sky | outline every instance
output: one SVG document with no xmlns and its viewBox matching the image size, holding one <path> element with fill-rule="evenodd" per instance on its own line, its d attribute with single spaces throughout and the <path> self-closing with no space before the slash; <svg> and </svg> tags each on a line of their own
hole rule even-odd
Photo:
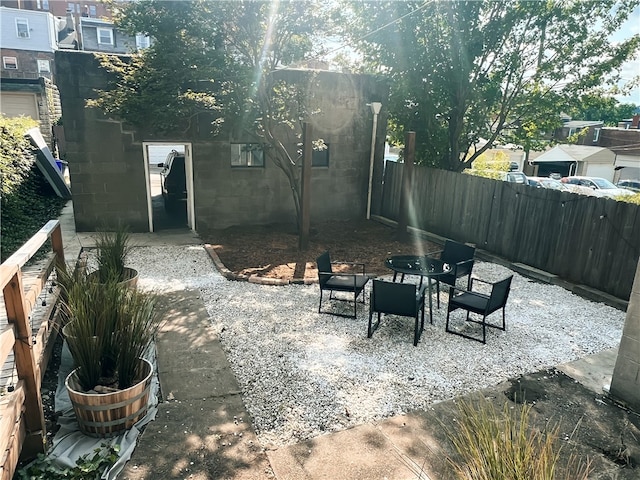
<svg viewBox="0 0 640 480">
<path fill-rule="evenodd" d="M 618 32 L 612 36 L 612 41 L 619 41 L 630 37 L 635 34 L 640 34 L 640 5 L 634 9 L 633 13 Z M 622 75 L 623 80 L 628 81 L 640 75 L 640 57 L 625 64 L 622 69 Z M 615 98 L 622 103 L 633 103 L 640 106 L 640 85 L 637 85 L 628 96 L 616 96 Z"/>
</svg>

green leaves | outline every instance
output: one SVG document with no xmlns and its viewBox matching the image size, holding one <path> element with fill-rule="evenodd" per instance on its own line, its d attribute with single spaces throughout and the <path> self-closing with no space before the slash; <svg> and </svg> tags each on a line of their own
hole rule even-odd
<svg viewBox="0 0 640 480">
<path fill-rule="evenodd" d="M 48 221 L 58 217 L 66 201 L 58 197 L 35 165 L 35 156 L 29 141 L 23 136 L 27 130 L 37 125 L 32 119 L 23 117 L 10 119 L 0 114 L 0 209 L 1 261 L 5 260 Z"/>
<path fill-rule="evenodd" d="M 619 28 L 637 2 L 591 1 L 510 2 L 485 0 L 480 1 L 416 2 L 342 2 L 341 7 L 351 11 L 356 21 L 343 30 L 365 57 L 365 62 L 371 71 L 383 71 L 390 79 L 392 91 L 388 107 L 392 129 L 392 139 L 400 143 L 406 130 L 416 131 L 416 158 L 420 163 L 460 171 L 495 143 L 518 143 L 526 147 L 537 145 L 573 99 L 617 80 L 617 71 L 626 60 L 639 52 L 640 36 L 636 35 L 621 43 L 610 42 L 609 35 Z M 480 138 L 487 142 L 478 146 Z"/>
<path fill-rule="evenodd" d="M 48 458 L 44 454 L 39 454 L 36 460 L 25 467 L 17 471 L 17 478 L 24 480 L 101 480 L 102 474 L 114 465 L 118 458 L 120 448 L 119 444 L 111 445 L 107 444 L 103 444 L 91 453 L 82 456 L 76 461 L 76 465 L 71 468 L 65 468 L 57 466 L 54 461 Z"/>
</svg>

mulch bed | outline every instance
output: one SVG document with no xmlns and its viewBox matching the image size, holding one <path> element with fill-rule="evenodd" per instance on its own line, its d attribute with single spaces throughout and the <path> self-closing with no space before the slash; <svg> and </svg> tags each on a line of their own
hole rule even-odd
<svg viewBox="0 0 640 480">
<path fill-rule="evenodd" d="M 200 235 L 203 241 L 211 245 L 225 267 L 235 274 L 287 280 L 302 279 L 312 280 L 317 278 L 315 259 L 322 253 L 329 250 L 332 261 L 344 261 L 364 263 L 366 267 L 366 273 L 374 276 L 389 274 L 390 270 L 384 266 L 385 259 L 391 255 L 406 254 L 425 254 L 442 249 L 439 245 L 416 236 L 410 236 L 406 239 L 399 239 L 395 229 L 374 221 L 361 220 L 345 222 L 328 222 L 312 226 L 308 249 L 302 252 L 298 248 L 298 236 L 294 226 L 281 224 L 247 227 L 233 227 L 222 230 L 214 230 Z"/>
</svg>

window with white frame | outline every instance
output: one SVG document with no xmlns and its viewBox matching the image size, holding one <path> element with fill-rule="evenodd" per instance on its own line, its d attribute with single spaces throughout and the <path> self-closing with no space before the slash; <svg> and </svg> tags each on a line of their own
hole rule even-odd
<svg viewBox="0 0 640 480">
<path fill-rule="evenodd" d="M 136 37 L 136 45 L 138 49 L 144 49 L 149 47 L 150 45 L 150 37 L 142 34 L 137 34 Z"/>
<path fill-rule="evenodd" d="M 599 128 L 595 128 L 594 130 L 593 143 L 597 143 L 599 140 L 600 133 L 601 129 Z"/>
<path fill-rule="evenodd" d="M 97 9 L 95 5 L 89 5 L 89 16 L 92 18 L 96 18 L 97 16 Z"/>
<path fill-rule="evenodd" d="M 8 70 L 17 70 L 18 68 L 17 57 L 4 56 L 2 57 L 3 61 L 3 67 Z"/>
<path fill-rule="evenodd" d="M 37 59 L 38 71 L 40 73 L 51 73 L 50 68 L 50 61 L 48 60 L 43 60 L 39 59 L 38 61 Z"/>
<path fill-rule="evenodd" d="M 15 20 L 17 37 L 22 38 L 29 38 L 30 36 L 29 26 L 28 19 L 24 18 L 16 18 Z"/>
<path fill-rule="evenodd" d="M 97 38 L 98 44 L 109 45 L 114 45 L 113 38 L 113 30 L 109 28 L 97 28 Z"/>
<path fill-rule="evenodd" d="M 37 9 L 49 11 L 49 0 L 37 0 L 36 3 Z"/>
<path fill-rule="evenodd" d="M 231 144 L 231 167 L 264 167 L 264 154 L 262 145 L 253 143 L 245 143 L 241 144 Z"/>
</svg>

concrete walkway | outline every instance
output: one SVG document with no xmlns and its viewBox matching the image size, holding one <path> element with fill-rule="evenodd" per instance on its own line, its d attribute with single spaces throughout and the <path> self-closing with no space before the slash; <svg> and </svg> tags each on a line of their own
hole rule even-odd
<svg viewBox="0 0 640 480">
<path fill-rule="evenodd" d="M 127 480 L 176 479 L 210 480 L 217 479 L 332 479 L 367 480 L 437 478 L 446 466 L 447 452 L 443 450 L 442 424 L 455 419 L 455 401 L 442 402 L 425 412 L 416 412 L 362 425 L 343 431 L 318 437 L 295 445 L 265 451 L 258 441 L 242 401 L 242 395 L 219 340 L 210 327 L 210 320 L 198 291 L 182 291 L 166 295 L 162 300 L 166 321 L 159 333 L 157 342 L 158 366 L 162 397 L 156 420 L 147 426 L 131 459 L 119 477 Z M 616 357 L 616 350 L 610 350 L 557 368 L 574 379 L 586 401 L 609 385 Z M 136 245 L 163 245 L 200 244 L 198 237 L 189 231 L 172 231 L 133 236 Z M 68 261 L 74 257 L 74 252 L 91 244 L 91 235 L 76 234 L 68 209 L 62 225 Z M 500 386 L 484 394 L 497 397 L 507 386 Z"/>
</svg>

